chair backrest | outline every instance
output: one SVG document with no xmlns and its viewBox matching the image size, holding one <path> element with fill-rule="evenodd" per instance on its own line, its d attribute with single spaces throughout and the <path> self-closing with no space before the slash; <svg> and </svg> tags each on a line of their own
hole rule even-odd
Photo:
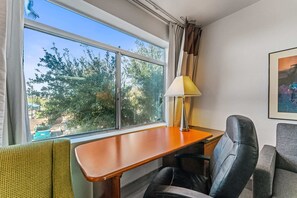
<svg viewBox="0 0 297 198">
<path fill-rule="evenodd" d="M 256 131 L 253 122 L 249 119 L 242 116 L 234 115 L 227 118 L 226 130 L 224 134 L 218 143 L 214 150 L 210 163 L 210 180 L 211 186 L 209 195 L 213 197 L 226 197 L 230 198 L 239 196 L 252 174 L 254 170 L 257 163 L 259 150 Z"/>
<path fill-rule="evenodd" d="M 293 124 L 279 123 L 277 126 L 276 145 L 276 149 L 277 153 L 276 158 L 276 167 L 279 168 L 291 171 L 297 173 L 297 125 Z"/>
<path fill-rule="evenodd" d="M 0 197 L 15 197 L 30 198 L 34 197 L 55 198 L 70 198 L 74 197 L 72 189 L 70 171 L 70 144 L 69 140 L 50 140 L 52 141 L 47 141 L 4 147 L 0 147 Z"/>
</svg>

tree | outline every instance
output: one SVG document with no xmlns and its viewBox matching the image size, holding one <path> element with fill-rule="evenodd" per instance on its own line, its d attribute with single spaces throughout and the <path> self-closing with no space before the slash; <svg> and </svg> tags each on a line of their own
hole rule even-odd
<svg viewBox="0 0 297 198">
<path fill-rule="evenodd" d="M 163 109 L 164 79 L 164 68 L 161 66 L 153 64 L 143 61 L 131 58 L 126 58 L 122 63 L 122 70 L 124 70 L 122 73 L 122 100 L 123 98 L 122 107 L 122 123 L 124 126 L 144 124 L 163 120 Z M 163 57 L 163 50 L 155 46 L 150 44 L 146 46 L 142 41 L 136 41 L 137 46 L 136 53 L 153 58 L 159 60 Z"/>
<path fill-rule="evenodd" d="M 78 58 L 72 56 L 68 49 L 59 50 L 53 42 L 53 47 L 48 50 L 44 48 L 44 55 L 40 60 L 34 78 L 29 80 L 27 88 L 28 96 L 42 99 L 44 104 L 41 112 L 41 116 L 48 118 L 48 124 L 54 124 L 56 120 L 62 117 L 67 119 L 67 128 L 73 133 L 83 131 L 88 131 L 102 129 L 114 128 L 116 115 L 115 108 L 115 72 L 116 68 L 115 55 L 107 51 L 101 59 L 101 53 L 95 54 L 91 47 L 83 46 L 85 54 Z M 162 119 L 163 101 L 163 67 L 135 59 L 124 57 L 122 60 L 122 110 L 121 108 L 123 126 L 147 123 L 153 122 Z M 137 46 L 136 53 L 158 59 L 162 56 L 162 51 L 158 48 L 152 45 L 145 46 L 142 41 L 136 41 Z M 41 88 L 33 89 L 34 85 Z"/>
<path fill-rule="evenodd" d="M 101 59 L 100 54 L 96 55 L 85 45 L 85 56 L 78 58 L 72 58 L 68 49 L 63 49 L 61 54 L 54 43 L 53 47 L 49 50 L 44 49 L 45 56 L 40 58 L 40 62 L 37 66 L 41 69 L 36 69 L 35 78 L 29 80 L 28 90 L 34 84 L 42 85 L 41 89 L 35 93 L 46 100 L 42 113 L 44 117 L 47 117 L 49 124 L 53 124 L 55 120 L 61 117 L 67 117 L 67 124 L 68 128 L 75 129 L 79 131 L 88 129 L 88 131 L 100 128 L 110 128 L 114 126 L 115 122 L 115 110 L 114 106 L 115 100 L 115 57 L 108 52 L 105 53 L 105 57 Z"/>
</svg>

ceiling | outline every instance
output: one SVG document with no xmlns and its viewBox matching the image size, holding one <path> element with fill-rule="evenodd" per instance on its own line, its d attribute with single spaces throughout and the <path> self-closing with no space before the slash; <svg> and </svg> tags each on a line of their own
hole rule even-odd
<svg viewBox="0 0 297 198">
<path fill-rule="evenodd" d="M 190 20 L 196 20 L 196 24 L 203 26 L 207 25 L 215 21 L 231 14 L 241 9 L 261 0 L 150 0 L 166 11 L 171 15 L 183 23 L 183 20 L 179 17 L 186 17 Z M 147 0 L 139 0 L 145 4 L 147 4 Z"/>
</svg>

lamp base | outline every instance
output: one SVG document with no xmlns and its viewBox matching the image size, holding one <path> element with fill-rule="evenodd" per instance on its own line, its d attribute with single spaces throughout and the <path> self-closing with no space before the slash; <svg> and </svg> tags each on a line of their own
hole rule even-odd
<svg viewBox="0 0 297 198">
<path fill-rule="evenodd" d="M 188 132 L 189 130 L 189 128 L 180 128 L 180 131 L 183 132 Z"/>
<path fill-rule="evenodd" d="M 182 101 L 182 110 L 181 114 L 182 113 L 181 117 L 180 126 L 180 131 L 183 132 L 188 132 L 189 130 L 187 119 L 185 109 L 184 103 L 185 99 L 183 96 Z"/>
</svg>

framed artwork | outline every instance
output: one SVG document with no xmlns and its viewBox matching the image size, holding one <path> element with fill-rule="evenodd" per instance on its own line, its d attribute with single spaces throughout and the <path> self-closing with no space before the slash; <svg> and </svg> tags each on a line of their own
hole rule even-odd
<svg viewBox="0 0 297 198">
<path fill-rule="evenodd" d="M 269 118 L 295 120 L 297 120 L 297 48 L 294 48 L 281 51 L 273 52 L 269 54 Z"/>
</svg>

